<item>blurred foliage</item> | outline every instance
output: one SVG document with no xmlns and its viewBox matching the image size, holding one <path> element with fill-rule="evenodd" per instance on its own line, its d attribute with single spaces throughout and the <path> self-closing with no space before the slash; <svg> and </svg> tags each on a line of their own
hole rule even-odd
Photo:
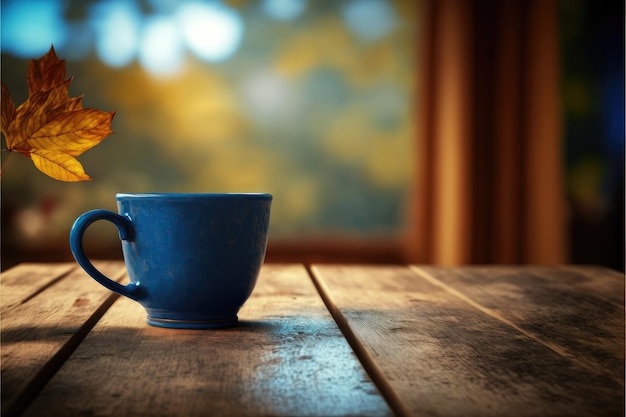
<svg viewBox="0 0 626 417">
<path fill-rule="evenodd" d="M 335 233 L 367 236 L 395 234 L 402 230 L 413 167 L 415 72 L 417 2 L 408 1 L 391 2 L 395 18 L 394 30 L 374 41 L 364 41 L 351 32 L 340 16 L 340 6 L 346 2 L 310 1 L 306 13 L 293 21 L 269 21 L 252 1 L 230 1 L 245 20 L 245 36 L 238 52 L 226 61 L 208 64 L 188 55 L 183 72 L 168 78 L 151 77 L 136 62 L 124 68 L 109 68 L 92 55 L 86 59 L 67 62 L 68 74 L 75 76 L 70 94 L 86 93 L 84 105 L 117 112 L 112 127 L 116 134 L 79 158 L 95 181 L 85 184 L 65 184 L 44 178 L 26 161 L 10 160 L 2 180 L 3 244 L 31 246 L 64 243 L 73 220 L 82 212 L 95 208 L 115 209 L 115 192 L 271 192 L 274 196 L 271 229 L 272 237 L 297 237 Z M 2 78 L 18 101 L 26 97 L 26 60 L 2 53 Z M 109 231 L 102 239 L 117 240 L 115 234 Z M 71 16 L 80 19 L 80 10 Z"/>
<path fill-rule="evenodd" d="M 567 192 L 570 203 L 570 222 L 571 260 L 576 263 L 596 263 L 624 271 L 624 150 L 625 107 L 624 64 L 624 2 L 612 0 L 597 2 L 590 0 L 564 0 L 559 2 L 561 49 L 561 78 L 564 126 Z"/>
</svg>

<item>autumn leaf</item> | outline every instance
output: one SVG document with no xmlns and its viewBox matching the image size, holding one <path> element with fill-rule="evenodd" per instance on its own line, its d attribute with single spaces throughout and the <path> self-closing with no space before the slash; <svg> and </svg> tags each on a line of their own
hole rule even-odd
<svg viewBox="0 0 626 417">
<path fill-rule="evenodd" d="M 91 180 L 76 157 L 97 145 L 108 136 L 114 133 L 110 128 L 115 112 L 106 112 L 92 108 L 82 108 L 82 97 L 69 97 L 69 88 L 72 78 L 66 79 L 65 61 L 58 59 L 52 46 L 50 51 L 39 59 L 31 61 L 28 68 L 27 79 L 29 94 L 27 100 L 16 108 L 15 104 L 7 87 L 2 82 L 1 111 L 1 130 L 4 136 L 8 152 L 17 152 L 31 159 L 38 170 L 55 179 L 69 182 Z"/>
<path fill-rule="evenodd" d="M 63 181 L 70 182 L 92 180 L 85 172 L 81 164 L 74 158 L 67 154 L 41 149 L 33 149 L 30 155 L 33 162 L 38 169 L 52 178 Z"/>
<path fill-rule="evenodd" d="M 87 150 L 95 146 L 107 136 L 113 133 L 109 127 L 112 120 L 113 114 L 90 108 L 64 112 L 55 117 L 49 122 L 42 126 L 26 140 L 27 147 L 37 149 L 44 149 L 52 151 L 64 152 L 72 156 L 78 156 Z"/>
<path fill-rule="evenodd" d="M 52 46 L 50 51 L 40 59 L 30 61 L 27 75 L 27 79 L 29 91 L 29 96 L 40 91 L 46 91 L 65 81 L 66 72 L 64 60 L 59 60 L 56 55 L 54 48 Z"/>
<path fill-rule="evenodd" d="M 9 91 L 2 82 L 1 89 L 1 109 L 0 128 L 2 133 L 6 135 L 9 126 L 15 117 L 15 105 Z"/>
</svg>

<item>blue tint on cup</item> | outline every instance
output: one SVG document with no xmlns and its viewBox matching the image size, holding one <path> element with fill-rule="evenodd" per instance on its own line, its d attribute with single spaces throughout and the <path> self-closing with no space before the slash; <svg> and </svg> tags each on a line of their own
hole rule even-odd
<svg viewBox="0 0 626 417">
<path fill-rule="evenodd" d="M 108 289 L 135 300 L 146 308 L 148 324 L 160 327 L 194 329 L 215 329 L 236 326 L 237 313 L 254 289 L 265 256 L 272 196 L 268 194 L 116 194 L 118 213 L 105 210 L 93 210 L 85 213 L 76 220 L 70 232 L 70 246 L 77 263 L 93 278 Z M 85 254 L 82 242 L 85 231 L 92 223 L 99 220 L 110 221 L 117 227 L 122 244 L 123 254 L 130 281 L 127 286 L 116 283 L 98 271 Z"/>
</svg>

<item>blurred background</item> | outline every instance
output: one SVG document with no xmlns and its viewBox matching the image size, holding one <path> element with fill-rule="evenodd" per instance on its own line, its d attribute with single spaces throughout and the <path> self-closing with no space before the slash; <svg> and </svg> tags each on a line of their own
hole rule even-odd
<svg viewBox="0 0 626 417">
<path fill-rule="evenodd" d="M 448 247 L 435 226 L 428 226 L 434 212 L 418 208 L 435 188 L 446 194 L 430 176 L 428 142 L 427 119 L 434 109 L 424 100 L 440 69 L 432 67 L 427 49 L 440 37 L 431 30 L 435 21 L 443 21 L 438 31 L 455 21 L 439 18 L 455 14 L 456 3 L 446 9 L 425 0 L 222 0 L 3 0 L 1 4 L 1 77 L 17 105 L 27 98 L 26 74 L 29 60 L 45 55 L 52 43 L 59 57 L 66 60 L 68 77 L 74 75 L 70 90 L 72 96 L 84 95 L 84 106 L 117 112 L 112 125 L 116 133 L 79 158 L 94 181 L 83 183 L 60 183 L 38 172 L 27 158 L 2 152 L 2 269 L 23 261 L 69 261 L 68 231 L 77 215 L 94 208 L 115 209 L 115 192 L 268 192 L 274 195 L 267 261 L 420 262 L 450 264 L 496 262 L 557 262 L 594 263 L 624 270 L 624 11 L 622 2 L 556 1 L 551 13 L 556 49 L 558 100 L 551 108 L 558 110 L 558 128 L 553 138 L 559 155 L 550 162 L 559 179 L 558 197 L 564 205 L 552 204 L 564 226 L 557 234 L 563 250 L 551 257 L 514 256 L 510 258 L 476 255 L 476 238 L 486 228 L 479 220 L 480 204 L 460 210 L 474 213 L 458 224 L 441 215 L 442 230 L 452 229 L 451 240 L 466 243 L 468 256 L 438 256 L 425 247 Z M 458 32 L 458 39 L 476 40 L 461 65 L 478 70 L 481 35 L 476 29 L 509 13 L 494 1 L 461 1 L 460 15 L 474 37 Z M 113 226 L 99 222 L 86 233 L 87 251 L 97 258 L 121 258 L 120 244 Z M 461 144 L 474 172 L 481 166 L 481 155 L 466 146 L 481 145 L 475 138 L 465 145 Z M 473 74 L 466 83 L 475 85 L 478 78 Z M 456 49 L 440 48 L 449 56 Z M 497 17 L 482 11 L 497 10 Z"/>
</svg>

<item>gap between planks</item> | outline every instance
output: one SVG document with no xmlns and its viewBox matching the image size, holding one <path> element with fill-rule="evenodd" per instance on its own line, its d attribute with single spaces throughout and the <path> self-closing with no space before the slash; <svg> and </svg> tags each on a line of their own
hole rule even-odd
<svg viewBox="0 0 626 417">
<path fill-rule="evenodd" d="M 409 265 L 410 269 L 423 279 L 434 285 L 439 287 L 448 293 L 458 298 L 467 303 L 471 306 L 511 327 L 525 336 L 546 347 L 559 355 L 581 367 L 593 373 L 597 371 L 595 368 L 580 360 L 575 356 L 562 349 L 559 345 L 545 340 L 517 325 L 517 324 L 501 315 L 496 311 L 482 305 L 461 292 L 443 282 L 417 266 L 413 265 Z M 624 387 L 624 381 L 611 375 L 612 379 L 620 385 Z"/>
<path fill-rule="evenodd" d="M 118 293 L 112 293 L 105 300 L 91 315 L 79 329 L 67 341 L 41 368 L 13 401 L 8 408 L 3 408 L 1 413 L 2 417 L 17 416 L 21 415 L 74 352 L 90 332 L 96 324 L 120 296 Z M 69 275 L 76 268 L 71 268 L 69 271 L 52 280 L 44 286 L 23 300 L 22 304 L 26 302 Z M 113 280 L 119 283 L 126 275 L 126 271 L 124 267 L 121 272 L 116 275 Z"/>
<path fill-rule="evenodd" d="M 329 291 L 323 280 L 319 275 L 315 267 L 309 264 L 305 264 L 306 269 L 314 285 L 334 320 L 366 372 L 369 376 L 393 412 L 399 417 L 407 417 L 411 415 L 409 408 L 405 405 L 389 383 L 377 363 L 371 356 L 361 341 L 352 330 L 348 321 L 342 313 L 338 306 L 334 303 Z"/>
<path fill-rule="evenodd" d="M 51 280 L 32 293 L 21 300 L 19 304 L 24 304 L 49 288 L 69 275 L 77 269 L 79 265 L 75 265 L 63 273 L 62 273 L 57 277 Z"/>
</svg>

